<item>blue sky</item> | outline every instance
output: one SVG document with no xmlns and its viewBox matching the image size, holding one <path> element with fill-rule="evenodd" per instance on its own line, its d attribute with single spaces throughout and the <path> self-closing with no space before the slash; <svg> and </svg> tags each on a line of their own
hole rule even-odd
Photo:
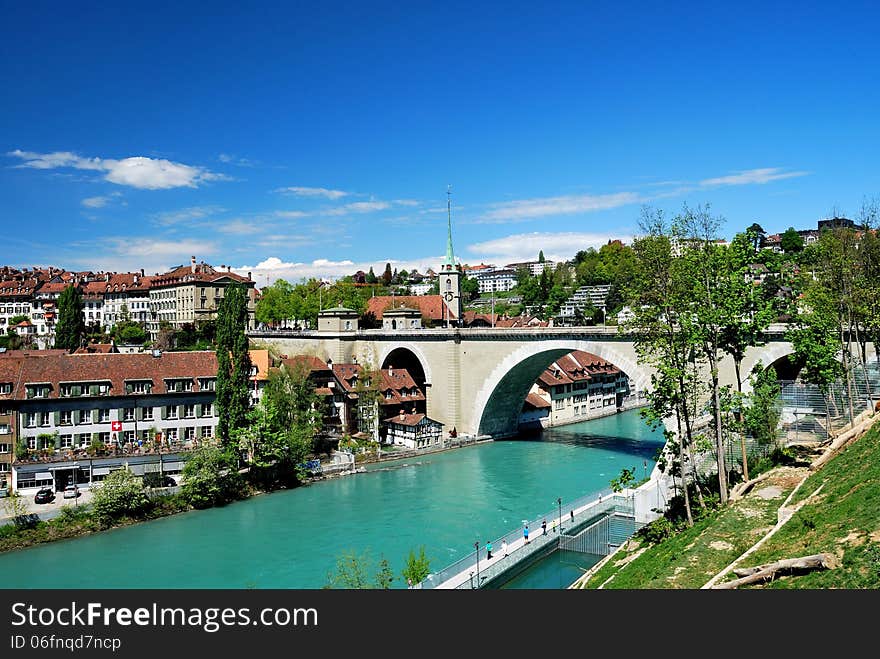
<svg viewBox="0 0 880 659">
<path fill-rule="evenodd" d="M 135 8 L 108 3 L 2 2 L 0 33 L 0 207 L 8 265 L 156 272 L 189 261 L 189 257 L 255 274 L 258 284 L 315 275 L 331 278 L 391 261 L 397 268 L 436 267 L 445 251 L 447 185 L 452 184 L 455 250 L 464 263 L 504 263 L 537 257 L 570 258 L 577 250 L 636 234 L 643 203 L 674 212 L 684 204 L 710 203 L 729 236 L 756 221 L 770 232 L 809 227 L 836 208 L 854 217 L 864 198 L 880 194 L 878 10 L 868 4 L 808 3 L 580 3 L 250 3 L 246 6 L 154 2 Z"/>
</svg>

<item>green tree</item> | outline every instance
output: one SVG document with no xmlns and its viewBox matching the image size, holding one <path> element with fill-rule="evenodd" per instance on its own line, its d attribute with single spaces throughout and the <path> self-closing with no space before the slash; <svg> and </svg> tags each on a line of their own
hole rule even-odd
<svg viewBox="0 0 880 659">
<path fill-rule="evenodd" d="M 794 254 L 800 252 L 804 249 L 804 240 L 793 227 L 789 227 L 781 236 L 780 245 L 785 254 Z"/>
<path fill-rule="evenodd" d="M 751 375 L 752 392 L 747 398 L 747 403 L 743 410 L 743 421 L 745 429 L 760 445 L 767 445 L 775 444 L 777 437 L 777 426 L 780 418 L 779 399 L 780 387 L 775 370 L 772 366 L 764 369 L 760 362 L 754 368 Z M 744 478 L 748 479 L 747 472 Z"/>
<path fill-rule="evenodd" d="M 610 481 L 610 486 L 615 493 L 621 492 L 632 485 L 636 482 L 635 473 L 635 467 L 630 468 L 622 468 L 622 469 L 619 475 Z"/>
<path fill-rule="evenodd" d="M 544 250 L 540 250 L 538 256 L 538 262 L 541 263 L 545 263 L 546 261 L 543 251 Z"/>
<path fill-rule="evenodd" d="M 382 276 L 382 281 L 385 286 L 389 286 L 392 282 L 393 276 L 392 270 L 390 262 L 386 264 L 385 269 Z"/>
<path fill-rule="evenodd" d="M 56 328 L 55 347 L 73 352 L 80 347 L 86 331 L 85 322 L 83 314 L 84 305 L 80 293 L 76 287 L 69 285 L 61 293 L 58 300 L 59 315 Z"/>
<path fill-rule="evenodd" d="M 386 559 L 382 556 L 377 566 L 368 551 L 359 554 L 349 549 L 337 557 L 335 572 L 328 573 L 325 588 L 354 589 L 390 589 L 394 576 Z"/>
<path fill-rule="evenodd" d="M 138 516 L 146 510 L 149 504 L 149 500 L 145 493 L 142 480 L 128 469 L 124 468 L 113 472 L 101 483 L 93 488 L 92 508 L 97 518 L 104 524 L 108 524 L 122 516 Z"/>
<path fill-rule="evenodd" d="M 18 314 L 9 319 L 9 327 L 13 327 L 18 324 L 25 321 L 30 321 L 29 316 L 24 314 Z"/>
<path fill-rule="evenodd" d="M 462 299 L 463 303 L 469 302 L 479 297 L 479 283 L 477 279 L 472 277 L 464 276 L 461 280 L 461 285 Z"/>
<path fill-rule="evenodd" d="M 216 445 L 208 444 L 197 448 L 186 462 L 183 471 L 183 482 L 181 488 L 181 494 L 189 504 L 196 508 L 204 508 L 221 505 L 240 497 L 243 490 L 243 481 L 237 469 L 236 458 L 231 453 Z"/>
<path fill-rule="evenodd" d="M 146 331 L 137 323 L 129 321 L 118 324 L 114 327 L 114 335 L 118 343 L 125 344 L 143 344 L 148 338 Z"/>
<path fill-rule="evenodd" d="M 408 584 L 416 585 L 420 583 L 427 577 L 430 572 L 430 561 L 425 552 L 425 547 L 421 546 L 417 554 L 412 548 L 406 560 L 405 566 L 401 574 Z"/>
<path fill-rule="evenodd" d="M 373 285 L 378 283 L 378 279 L 374 272 L 373 267 L 371 266 L 365 278 L 365 283 Z"/>
<path fill-rule="evenodd" d="M 256 320 L 267 325 L 274 326 L 286 320 L 293 318 L 293 303 L 292 299 L 294 288 L 290 283 L 282 279 L 278 279 L 270 286 L 264 288 L 255 309 L 255 316 Z"/>
<path fill-rule="evenodd" d="M 245 426 L 247 422 L 246 416 L 250 406 L 249 378 L 252 365 L 248 351 L 249 345 L 246 333 L 248 318 L 247 299 L 247 290 L 244 285 L 236 283 L 227 287 L 224 297 L 220 304 L 217 316 L 216 352 L 218 365 L 216 388 L 216 400 L 218 420 L 217 433 L 222 443 L 226 444 L 230 442 L 232 431 Z"/>
</svg>

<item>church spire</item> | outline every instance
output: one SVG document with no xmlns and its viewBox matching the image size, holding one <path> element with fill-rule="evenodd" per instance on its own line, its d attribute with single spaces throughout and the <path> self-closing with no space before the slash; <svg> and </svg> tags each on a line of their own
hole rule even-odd
<svg viewBox="0 0 880 659">
<path fill-rule="evenodd" d="M 449 185 L 447 189 L 447 203 L 448 225 L 448 231 L 446 253 L 446 257 L 444 265 L 454 267 L 455 265 L 452 240 L 451 219 L 451 185 Z"/>
</svg>

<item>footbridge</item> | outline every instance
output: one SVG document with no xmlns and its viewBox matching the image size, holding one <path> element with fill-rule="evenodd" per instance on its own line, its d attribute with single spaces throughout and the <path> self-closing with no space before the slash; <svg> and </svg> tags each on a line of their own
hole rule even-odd
<svg viewBox="0 0 880 659">
<path fill-rule="evenodd" d="M 356 361 L 372 368 L 405 367 L 425 387 L 428 416 L 461 433 L 501 437 L 515 435 L 523 402 L 534 381 L 553 361 L 574 350 L 582 350 L 612 363 L 628 375 L 636 392 L 649 390 L 652 368 L 640 362 L 631 336 L 613 327 L 547 328 L 425 328 L 402 330 L 303 331 L 250 331 L 249 336 L 252 342 L 271 347 L 284 355 L 305 354 L 340 363 Z M 769 327 L 764 336 L 764 345 L 749 349 L 741 366 L 743 380 L 759 361 L 766 367 L 789 355 L 793 349 L 784 337 L 786 326 Z M 721 384 L 737 384 L 733 360 L 726 355 L 718 364 Z"/>
</svg>

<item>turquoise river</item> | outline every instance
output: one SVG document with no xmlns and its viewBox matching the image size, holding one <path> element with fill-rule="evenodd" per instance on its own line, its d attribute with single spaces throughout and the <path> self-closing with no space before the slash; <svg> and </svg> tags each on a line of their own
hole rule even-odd
<svg viewBox="0 0 880 659">
<path fill-rule="evenodd" d="M 374 465 L 367 473 L 321 481 L 302 488 L 259 496 L 221 508 L 190 512 L 85 537 L 0 554 L 0 573 L 6 588 L 322 588 L 342 552 L 368 553 L 374 561 L 386 557 L 397 577 L 394 585 L 402 586 L 399 574 L 409 551 L 423 545 L 435 571 L 469 554 L 477 540 L 482 544 L 520 526 L 520 522 L 555 509 L 557 496 L 564 502 L 606 488 L 623 467 L 635 467 L 638 478 L 651 471 L 663 434 L 649 430 L 635 410 L 609 417 L 547 430 L 540 437 L 491 442 L 422 457 Z"/>
</svg>

